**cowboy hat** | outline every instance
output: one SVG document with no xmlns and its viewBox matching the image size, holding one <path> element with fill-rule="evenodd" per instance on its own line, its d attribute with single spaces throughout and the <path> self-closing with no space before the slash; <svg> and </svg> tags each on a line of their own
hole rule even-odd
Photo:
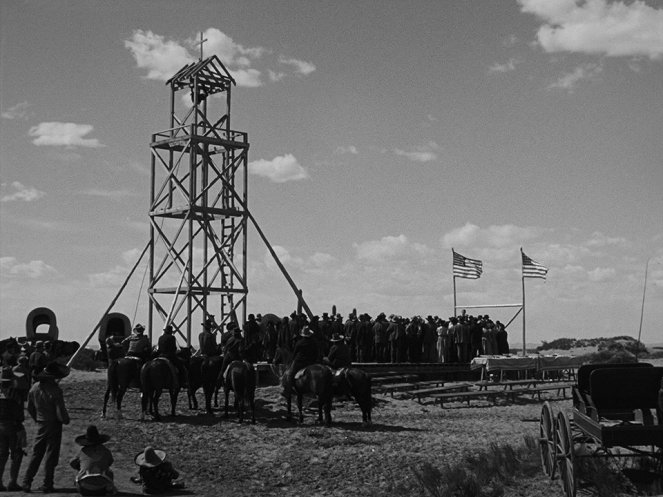
<svg viewBox="0 0 663 497">
<path fill-rule="evenodd" d="M 110 436 L 105 434 L 100 434 L 96 426 L 94 425 L 89 425 L 87 428 L 86 433 L 75 438 L 75 441 L 78 445 L 85 446 L 97 445 L 105 443 L 110 440 Z"/>
<path fill-rule="evenodd" d="M 136 324 L 133 329 L 133 331 L 142 333 L 143 331 L 144 333 L 145 327 L 141 324 Z"/>
<path fill-rule="evenodd" d="M 136 455 L 135 459 L 135 463 L 139 466 L 148 467 L 155 467 L 163 463 L 166 457 L 166 453 L 165 451 L 148 446 L 143 451 Z"/>
<path fill-rule="evenodd" d="M 35 379 L 39 380 L 48 379 L 61 379 L 69 375 L 71 369 L 65 365 L 55 362 L 50 362 L 40 373 L 35 376 Z"/>
<path fill-rule="evenodd" d="M 313 336 L 313 331 L 307 326 L 305 326 L 301 329 L 300 334 L 303 337 L 309 337 Z"/>
<path fill-rule="evenodd" d="M 330 339 L 331 342 L 336 342 L 343 341 L 345 337 L 342 335 L 337 334 L 339 333 L 333 333 Z"/>
</svg>

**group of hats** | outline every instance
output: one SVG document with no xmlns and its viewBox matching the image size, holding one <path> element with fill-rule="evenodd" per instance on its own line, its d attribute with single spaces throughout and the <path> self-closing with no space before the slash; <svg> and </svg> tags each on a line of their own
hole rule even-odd
<svg viewBox="0 0 663 497">
<path fill-rule="evenodd" d="M 149 446 L 135 456 L 134 460 L 137 465 L 145 467 L 156 467 L 165 461 L 166 457 L 166 452 Z M 75 442 L 81 446 L 90 446 L 104 444 L 110 440 L 110 436 L 106 434 L 100 433 L 95 425 L 89 425 L 85 434 L 80 435 L 75 438 Z"/>
</svg>

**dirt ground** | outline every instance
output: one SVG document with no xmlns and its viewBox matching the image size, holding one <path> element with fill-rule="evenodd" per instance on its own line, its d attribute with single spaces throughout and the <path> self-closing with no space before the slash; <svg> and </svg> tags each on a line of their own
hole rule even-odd
<svg viewBox="0 0 663 497">
<path fill-rule="evenodd" d="M 186 394 L 180 394 L 176 417 L 165 416 L 163 422 L 141 421 L 138 392 L 128 392 L 123 407 L 124 419 L 116 420 L 111 409 L 107 420 L 100 417 L 105 387 L 105 372 L 74 372 L 61 383 L 72 422 L 64 428 L 63 446 L 55 483 L 60 495 L 77 495 L 73 487 L 74 470 L 67 463 L 78 449 L 73 437 L 84 433 L 88 424 L 96 424 L 101 432 L 112 436 L 108 445 L 115 457 L 114 469 L 116 485 L 122 495 L 141 495 L 141 489 L 128 480 L 136 471 L 134 456 L 148 445 L 165 450 L 186 483 L 186 488 L 170 495 L 295 496 L 360 496 L 424 495 L 412 472 L 427 462 L 440 467 L 446 462 L 452 463 L 467 452 L 480 451 L 492 442 L 519 445 L 527 434 L 538 437 L 541 406 L 538 401 L 496 406 L 475 400 L 470 408 L 454 403 L 444 408 L 376 394 L 372 427 L 362 428 L 359 408 L 352 401 L 334 402 L 332 428 L 315 425 L 316 413 L 307 410 L 303 426 L 285 420 L 285 405 L 278 386 L 259 387 L 257 393 L 257 423 L 239 425 L 233 411 L 228 419 L 223 419 L 219 410 L 211 416 L 188 409 Z M 506 496 L 563 496 L 560 481 L 551 482 L 542 473 L 529 480 L 522 480 L 506 491 Z M 571 403 L 567 400 L 554 402 L 554 409 L 570 409 Z M 162 413 L 167 412 L 168 395 L 164 394 L 160 404 Z M 26 421 L 29 442 L 34 434 L 34 423 Z M 34 490 L 42 484 L 41 470 L 33 484 Z M 21 477 L 28 463 L 24 460 Z M 202 402 L 202 391 L 197 398 Z"/>
</svg>

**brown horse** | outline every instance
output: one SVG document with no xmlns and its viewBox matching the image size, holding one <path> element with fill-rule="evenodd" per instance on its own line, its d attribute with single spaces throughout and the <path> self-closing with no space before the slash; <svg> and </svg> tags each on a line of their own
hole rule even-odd
<svg viewBox="0 0 663 497">
<path fill-rule="evenodd" d="M 141 399 L 142 410 L 141 415 L 141 420 L 143 420 L 146 414 L 151 414 L 154 420 L 159 421 L 161 417 L 158 410 L 158 404 L 163 389 L 169 390 L 171 405 L 171 415 L 175 416 L 176 405 L 180 387 L 180 383 L 174 368 L 166 358 L 158 357 L 145 363 L 140 371 L 140 378 L 142 390 Z"/>
<path fill-rule="evenodd" d="M 188 401 L 189 400 L 189 409 L 198 409 L 198 403 L 196 397 L 196 390 L 202 386 L 205 400 L 205 409 L 208 414 L 212 414 L 212 396 L 214 396 L 214 407 L 218 406 L 218 392 L 221 386 L 220 377 L 221 369 L 223 360 L 222 356 L 197 356 L 191 358 L 189 370 Z"/>
<path fill-rule="evenodd" d="M 320 364 L 310 365 L 296 373 L 293 384 L 288 386 L 289 376 L 289 371 L 292 361 L 292 352 L 282 347 L 277 349 L 273 362 L 276 365 L 281 364 L 285 366 L 281 379 L 287 404 L 287 420 L 292 419 L 291 397 L 293 390 L 296 395 L 299 414 L 299 424 L 303 423 L 303 399 L 305 395 L 313 396 L 317 399 L 318 407 L 318 423 L 323 425 L 323 410 L 324 412 L 324 424 L 329 427 L 332 422 L 331 411 L 333 396 L 333 373 L 330 367 Z"/>
<path fill-rule="evenodd" d="M 252 364 L 244 361 L 237 360 L 230 363 L 227 370 L 224 383 L 225 403 L 225 417 L 228 418 L 229 394 L 231 390 L 234 392 L 234 405 L 237 412 L 239 423 L 242 423 L 244 418 L 245 403 L 248 402 L 251 412 L 251 422 L 255 425 L 255 403 L 256 373 Z"/>
<path fill-rule="evenodd" d="M 116 407 L 116 415 L 117 419 L 122 419 L 122 400 L 128 388 L 135 388 L 141 391 L 140 373 L 143 362 L 141 359 L 134 357 L 123 357 L 110 362 L 107 372 L 107 388 L 104 397 L 104 402 L 102 412 L 102 417 L 106 418 L 107 406 L 110 396 Z"/>
<path fill-rule="evenodd" d="M 362 426 L 368 426 L 372 423 L 371 414 L 373 404 L 371 378 L 365 371 L 357 368 L 347 368 L 335 372 L 333 380 L 333 388 L 335 396 L 352 396 L 358 404 L 362 413 Z"/>
</svg>

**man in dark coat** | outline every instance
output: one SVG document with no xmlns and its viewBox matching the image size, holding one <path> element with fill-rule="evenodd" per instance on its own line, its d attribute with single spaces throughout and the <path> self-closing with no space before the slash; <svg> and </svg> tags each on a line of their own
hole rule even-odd
<svg viewBox="0 0 663 497">
<path fill-rule="evenodd" d="M 201 355 L 209 357 L 219 355 L 216 333 L 216 324 L 214 320 L 214 316 L 210 316 L 203 324 L 203 330 L 199 335 L 199 348 Z"/>
<path fill-rule="evenodd" d="M 286 374 L 286 380 L 284 386 L 284 394 L 288 397 L 294 384 L 294 377 L 298 371 L 317 362 L 319 355 L 317 343 L 313 338 L 313 334 L 308 326 L 304 326 L 301 331 L 299 340 L 295 344 L 293 351 L 293 359 L 289 369 Z"/>
<path fill-rule="evenodd" d="M 44 345 L 43 341 L 39 340 L 35 342 L 35 347 L 34 351 L 30 354 L 29 359 L 29 366 L 33 379 L 41 372 L 48 363 L 47 357 L 44 352 Z"/>
<path fill-rule="evenodd" d="M 333 335 L 331 339 L 331 347 L 328 356 L 324 358 L 324 363 L 336 370 L 351 367 L 352 363 L 349 347 L 345 341 L 343 336 Z"/>
<path fill-rule="evenodd" d="M 164 327 L 163 334 L 159 337 L 157 349 L 157 353 L 159 357 L 167 358 L 176 369 L 180 380 L 181 384 L 188 384 L 188 376 L 186 366 L 182 360 L 178 357 L 177 353 L 178 349 L 176 339 L 173 333 L 173 326 L 169 324 Z"/>
<path fill-rule="evenodd" d="M 245 346 L 245 340 L 242 336 L 242 330 L 238 327 L 234 327 L 232 331 L 232 335 L 225 343 L 223 350 L 223 360 L 221 372 L 222 372 L 224 382 L 225 384 L 225 376 L 228 366 L 234 361 L 243 359 L 243 357 Z"/>
</svg>

